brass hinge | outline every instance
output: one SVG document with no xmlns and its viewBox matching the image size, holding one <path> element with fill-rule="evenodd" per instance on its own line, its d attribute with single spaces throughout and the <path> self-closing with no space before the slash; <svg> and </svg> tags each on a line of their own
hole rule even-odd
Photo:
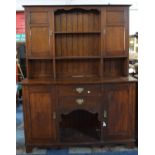
<svg viewBox="0 0 155 155">
<path fill-rule="evenodd" d="M 51 34 L 49 35 L 53 35 L 53 32 L 52 31 L 48 32 Z"/>
<path fill-rule="evenodd" d="M 125 52 L 126 44 L 126 39 L 125 36 L 126 38 L 125 31 L 125 27 L 124 30 L 124 50 Z"/>
<path fill-rule="evenodd" d="M 56 112 L 53 112 L 53 119 L 56 119 Z"/>
<path fill-rule="evenodd" d="M 106 29 L 104 27 L 103 34 L 104 36 L 106 33 Z"/>
<path fill-rule="evenodd" d="M 30 31 L 30 38 L 31 36 L 31 29 Z"/>
</svg>

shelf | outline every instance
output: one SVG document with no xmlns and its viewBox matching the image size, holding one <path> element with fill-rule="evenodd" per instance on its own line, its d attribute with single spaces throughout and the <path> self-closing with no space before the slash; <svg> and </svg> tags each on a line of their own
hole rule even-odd
<svg viewBox="0 0 155 155">
<path fill-rule="evenodd" d="M 98 31 L 93 31 L 95 32 L 54 32 L 54 34 L 100 34 L 102 32 Z"/>
<path fill-rule="evenodd" d="M 31 23 L 29 24 L 30 28 L 33 27 L 45 27 L 49 26 L 49 23 Z"/>
<path fill-rule="evenodd" d="M 58 60 L 69 59 L 71 60 L 74 59 L 100 59 L 102 57 L 98 56 L 60 56 L 55 58 Z"/>
<path fill-rule="evenodd" d="M 28 63 L 29 73 L 29 77 L 33 79 L 37 79 L 44 78 L 42 79 L 54 78 L 53 75 L 54 71 L 53 68 L 53 64 L 52 60 L 48 59 L 49 60 L 41 59 L 36 59 L 32 61 L 29 61 Z"/>
<path fill-rule="evenodd" d="M 53 58 L 51 57 L 29 57 L 26 59 L 31 60 L 53 60 Z"/>
<path fill-rule="evenodd" d="M 101 77 L 83 78 L 69 78 L 61 79 L 61 78 L 54 80 L 50 78 L 45 80 L 46 79 L 24 79 L 22 82 L 23 85 L 32 85 L 45 84 L 49 85 L 50 84 L 92 84 L 92 82 L 95 83 L 116 83 L 120 82 L 125 83 L 132 82 L 136 82 L 137 80 L 136 78 L 129 76 L 125 76 L 127 77 L 105 77 L 101 78 Z"/>
<path fill-rule="evenodd" d="M 120 58 L 128 58 L 128 56 L 124 56 L 126 55 L 122 56 L 103 56 L 103 59 L 114 59 L 117 58 L 115 59 Z"/>
</svg>

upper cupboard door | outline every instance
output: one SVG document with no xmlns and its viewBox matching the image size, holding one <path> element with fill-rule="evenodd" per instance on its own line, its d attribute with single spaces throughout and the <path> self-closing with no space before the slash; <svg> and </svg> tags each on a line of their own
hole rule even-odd
<svg viewBox="0 0 155 155">
<path fill-rule="evenodd" d="M 128 8 L 114 7 L 108 7 L 106 11 L 106 23 L 105 28 L 106 26 L 105 41 L 105 56 L 127 56 L 128 52 L 128 16 Z"/>
<path fill-rule="evenodd" d="M 40 10 L 36 9 L 31 9 L 28 14 L 27 23 L 28 32 L 27 35 L 27 40 L 28 54 L 27 52 L 28 57 L 33 57 L 38 58 L 42 57 L 43 58 L 47 58 L 52 57 L 52 51 L 53 46 L 52 43 L 52 39 L 51 35 L 53 31 L 53 25 L 52 27 L 53 19 L 53 15 L 51 10 L 45 9 Z"/>
</svg>

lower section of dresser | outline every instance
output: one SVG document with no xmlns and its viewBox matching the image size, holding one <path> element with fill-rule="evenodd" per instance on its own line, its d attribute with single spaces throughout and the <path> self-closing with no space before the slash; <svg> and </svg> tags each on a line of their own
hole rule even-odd
<svg viewBox="0 0 155 155">
<path fill-rule="evenodd" d="M 25 136 L 26 144 L 26 152 L 31 152 L 34 147 L 45 148 L 65 147 L 74 146 L 94 146 L 117 145 L 126 145 L 131 148 L 134 144 L 136 135 L 135 130 L 136 124 L 135 120 L 136 110 L 136 82 L 125 82 L 127 83 L 85 84 L 46 85 L 41 84 L 29 85 L 23 85 L 24 117 Z"/>
</svg>

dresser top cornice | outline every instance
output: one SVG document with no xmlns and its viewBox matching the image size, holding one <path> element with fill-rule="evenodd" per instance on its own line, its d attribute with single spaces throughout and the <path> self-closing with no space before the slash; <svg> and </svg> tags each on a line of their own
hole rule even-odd
<svg viewBox="0 0 155 155">
<path fill-rule="evenodd" d="M 24 8 L 29 7 L 93 7 L 91 6 L 95 7 L 93 6 L 98 7 L 111 7 L 109 6 L 114 7 L 129 7 L 132 5 L 130 4 L 108 4 L 110 5 L 106 4 L 85 4 L 79 5 L 81 4 L 77 4 L 75 5 L 23 5 Z"/>
</svg>

